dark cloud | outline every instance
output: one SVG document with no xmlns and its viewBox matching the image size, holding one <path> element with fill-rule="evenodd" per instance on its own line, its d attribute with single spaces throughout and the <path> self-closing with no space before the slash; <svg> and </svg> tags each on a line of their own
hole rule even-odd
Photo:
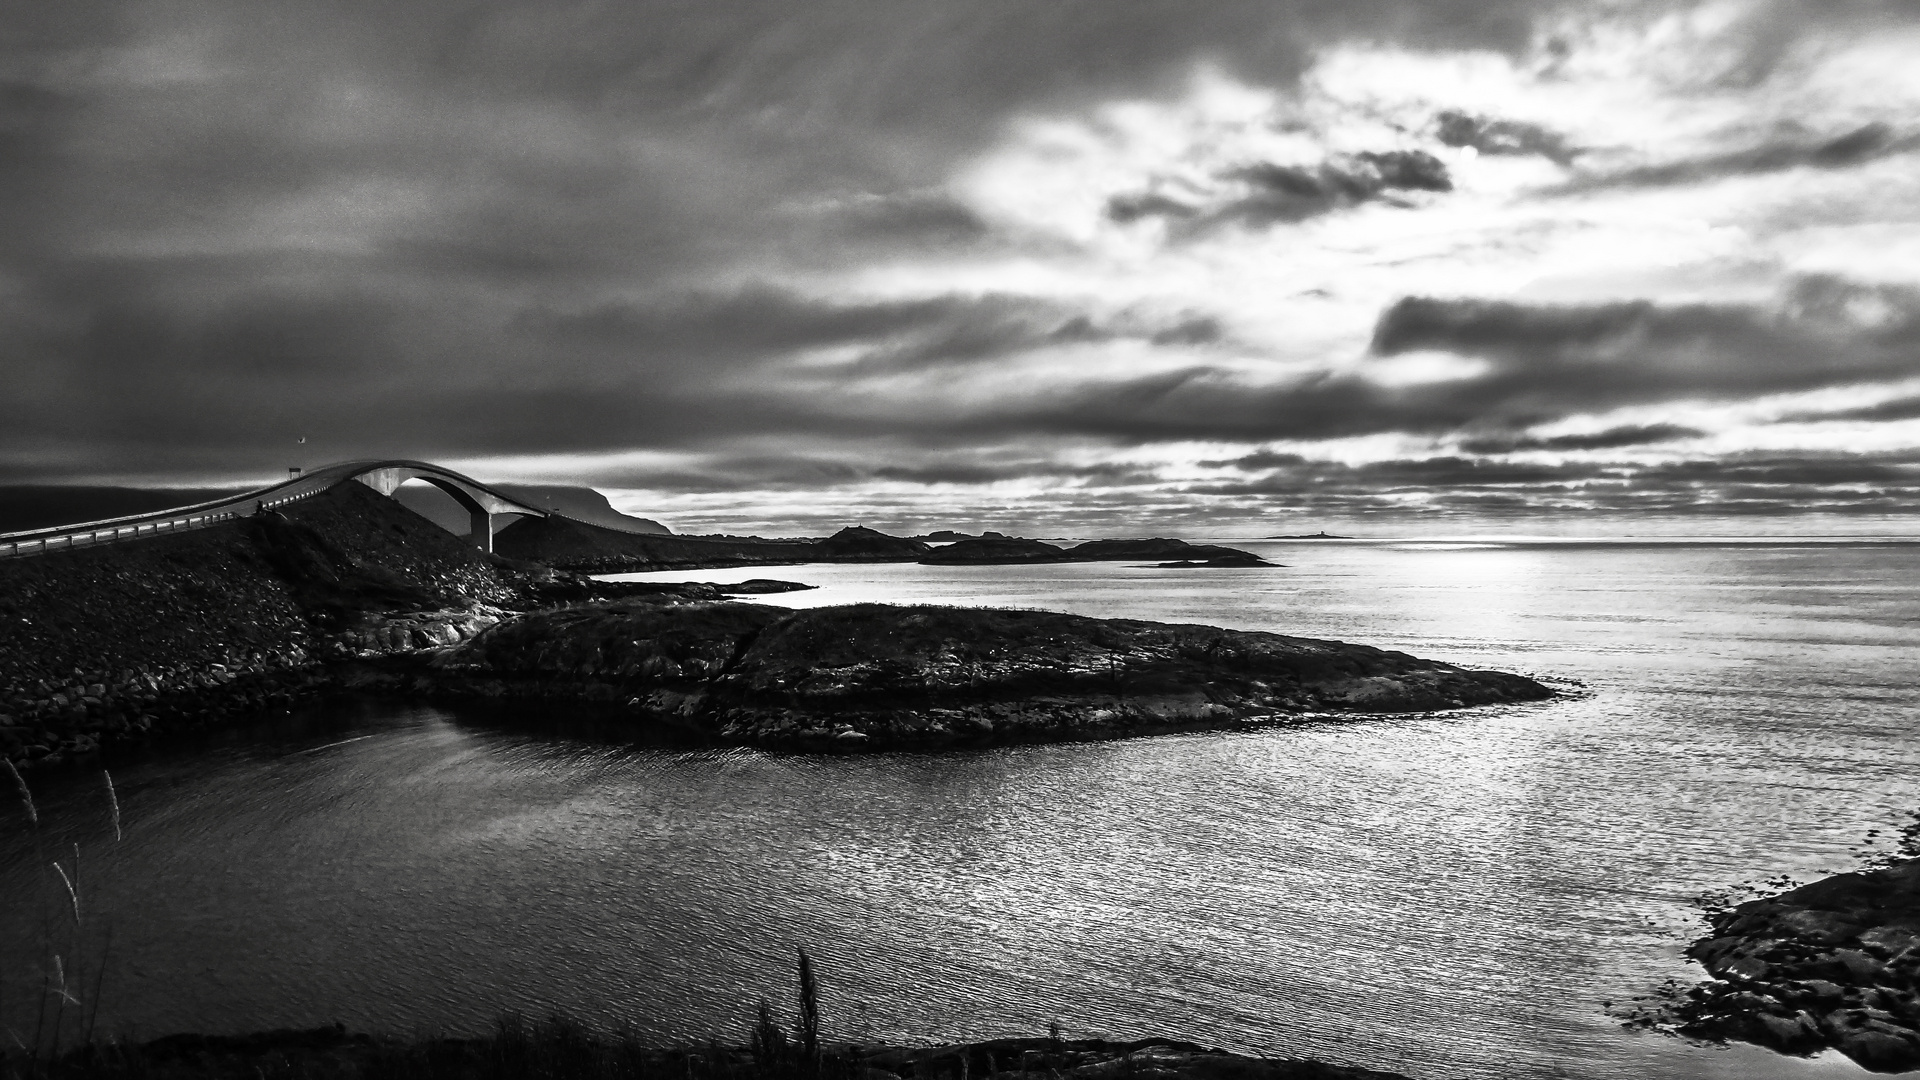
<svg viewBox="0 0 1920 1080">
<path fill-rule="evenodd" d="M 1191 218 L 1201 212 L 1198 207 L 1159 194 L 1147 193 L 1115 196 L 1107 203 L 1106 212 L 1109 219 L 1125 225 L 1149 217 L 1174 218 L 1178 219 Z"/>
<path fill-rule="evenodd" d="M 1782 422 L 1862 421 L 1876 422 L 1897 421 L 1920 418 L 1920 397 L 1901 397 L 1872 405 L 1828 410 L 1795 412 L 1782 417 Z"/>
<path fill-rule="evenodd" d="M 1920 374 L 1920 302 L 1902 292 L 1824 280 L 1801 283 L 1782 307 L 1616 304 L 1580 307 L 1408 298 L 1382 314 L 1372 346 L 1381 355 L 1434 348 L 1483 359 L 1484 369 L 1465 378 L 1411 386 L 1376 384 L 1360 374 L 1326 375 L 1283 385 L 1250 383 L 1242 372 L 1200 363 L 1153 376 L 1050 381 L 1007 395 L 950 399 L 937 393 L 875 394 L 873 379 L 921 377 L 1030 349 L 1129 338 L 1171 346 L 1213 346 L 1227 331 L 1206 315 L 1090 317 L 1048 302 L 997 294 L 861 303 L 820 299 L 766 286 L 574 307 L 466 305 L 449 321 L 449 299 L 426 308 L 372 289 L 271 288 L 265 284 L 198 311 L 177 306 L 143 274 L 105 269 L 66 281 L 56 318 L 16 341 L 13 391 L 0 405 L 0 426 L 17 445 L 86 445 L 102 456 L 172 461 L 189 468 L 238 459 L 276 467 L 298 435 L 342 458 L 368 453 L 430 455 L 720 446 L 734 438 L 898 439 L 909 445 L 949 448 L 1011 440 L 1089 439 L 1124 445 L 1188 439 L 1250 442 L 1403 432 L 1436 436 L 1465 432 L 1468 453 L 1600 450 L 1688 437 L 1681 427 L 1620 428 L 1589 436 L 1497 435 L 1577 414 L 1686 396 L 1729 399 Z M 829 361 L 797 369 L 785 362 L 824 349 Z"/>
<path fill-rule="evenodd" d="M 1228 467 L 1248 471 L 1305 465 L 1309 459 L 1298 454 L 1269 451 L 1259 451 L 1229 459 L 1202 460 L 1198 463 L 1203 467 L 1216 469 Z"/>
<path fill-rule="evenodd" d="M 1595 404 L 1685 393 L 1721 396 L 1801 389 L 1865 379 L 1901 376 L 1920 370 L 1920 298 L 1909 291 L 1879 293 L 1889 307 L 1871 319 L 1853 317 L 1841 307 L 1808 308 L 1790 296 L 1786 308 L 1745 305 L 1664 305 L 1643 301 L 1590 305 L 1531 305 L 1505 301 L 1405 298 L 1388 309 L 1377 323 L 1371 349 L 1384 357 L 1417 350 L 1440 350 L 1497 361 L 1497 369 L 1484 380 L 1511 382 L 1515 387 L 1599 394 Z"/>
<path fill-rule="evenodd" d="M 1562 165 L 1570 164 L 1582 151 L 1568 143 L 1564 136 L 1533 124 L 1476 116 L 1456 111 L 1444 111 L 1435 116 L 1437 139 L 1447 146 L 1471 147 L 1484 154 L 1500 156 L 1538 155 Z"/>
<path fill-rule="evenodd" d="M 1044 480 L 1093 490 L 1157 484 L 1164 478 L 1157 471 L 1136 465 L 1113 463 L 1070 464 L 1016 450 L 931 456 L 899 441 L 882 441 L 851 455 L 843 446 L 783 455 L 717 455 L 693 469 L 678 468 L 658 469 L 632 468 L 617 470 L 602 479 L 608 485 L 659 492 L 692 493 L 747 491 L 799 491 L 841 489 L 880 482 L 964 487 L 1022 480 Z"/>
<path fill-rule="evenodd" d="M 1002 294 L 859 302 L 810 297 L 762 284 L 725 292 L 697 290 L 577 307 L 467 305 L 449 320 L 449 298 L 427 309 L 369 288 L 275 288 L 265 283 L 198 311 L 172 304 L 144 276 L 106 268 L 66 281 L 54 324 L 15 345 L 12 392 L 0 402 L 0 431 L 21 443 L 86 445 L 104 461 L 121 456 L 200 471 L 223 462 L 247 469 L 277 468 L 300 436 L 317 457 L 464 455 L 711 446 L 739 438 L 800 434 L 851 439 L 903 432 L 920 441 L 953 442 L 956 420 L 976 410 L 934 398 L 871 398 L 867 380 L 926 376 L 1042 347 L 1133 339 L 1189 348 L 1218 341 L 1225 330 L 1210 316 L 1127 313 L 1096 320 L 1052 303 Z M 792 368 L 794 359 L 831 352 L 817 365 Z"/>
<path fill-rule="evenodd" d="M 848 239 L 867 239 L 904 244 L 960 244 L 984 239 L 990 232 L 989 226 L 970 208 L 943 193 L 906 192 L 890 195 L 869 196 L 836 202 L 821 215 L 829 232 Z"/>
<path fill-rule="evenodd" d="M 1252 227 L 1295 222 L 1372 201 L 1389 198 L 1393 192 L 1414 191 L 1446 192 L 1453 188 L 1445 164 L 1422 150 L 1361 153 L 1333 158 L 1309 168 L 1264 162 L 1235 169 L 1218 178 L 1239 188 L 1225 198 L 1199 206 L 1154 193 L 1115 196 L 1105 208 L 1109 219 L 1123 224 L 1155 216 L 1179 222 L 1183 232 L 1198 232 L 1232 222 Z"/>
<path fill-rule="evenodd" d="M 1574 415 L 1680 399 L 1744 400 L 1755 396 L 1920 376 L 1920 298 L 1896 290 L 1862 289 L 1850 294 L 1874 299 L 1873 318 L 1854 318 L 1851 302 L 1808 307 L 1793 298 L 1783 305 L 1660 305 L 1645 301 L 1596 305 L 1533 305 L 1504 301 L 1408 298 L 1390 306 L 1377 323 L 1371 349 L 1381 357 L 1430 349 L 1484 360 L 1484 369 L 1464 377 L 1408 386 L 1372 382 L 1363 373 L 1325 374 L 1287 384 L 1251 384 L 1244 375 L 1205 363 L 1136 378 L 1077 383 L 918 420 L 923 437 L 1047 435 L 1089 437 L 1129 443 L 1188 440 L 1324 439 L 1392 432 L 1432 435 L 1521 430 Z M 1500 445 L 1558 450 L 1597 449 L 1687 437 L 1686 428 L 1627 428 L 1533 446 L 1516 436 Z M 1825 282 L 1816 291 L 1847 289 Z"/>
<path fill-rule="evenodd" d="M 1812 454 L 1803 457 L 1748 455 L 1726 460 L 1684 460 L 1659 464 L 1572 462 L 1553 465 L 1503 463 L 1459 455 L 1356 464 L 1303 460 L 1284 461 L 1255 478 L 1187 487 L 1189 494 L 1215 498 L 1256 498 L 1281 506 L 1347 514 L 1406 505 L 1397 498 L 1414 495 L 1437 512 L 1538 514 L 1549 509 L 1673 515 L 1776 514 L 1811 510 L 1842 514 L 1877 514 L 1920 509 L 1920 463 L 1910 455 L 1872 457 Z"/>
<path fill-rule="evenodd" d="M 1672 424 L 1618 427 L 1590 434 L 1543 437 L 1520 435 L 1481 436 L 1464 440 L 1459 445 L 1463 451 L 1472 454 L 1496 454 L 1535 450 L 1560 451 L 1586 451 L 1614 449 L 1652 444 L 1702 436 L 1702 431 Z"/>
<path fill-rule="evenodd" d="M 1779 172 L 1796 168 L 1840 169 L 1920 148 L 1920 135 L 1902 135 L 1885 122 L 1875 122 L 1836 136 L 1820 139 L 1791 136 L 1738 151 L 1615 171 L 1596 171 L 1571 180 L 1553 190 L 1558 193 L 1574 193 L 1617 188 L 1656 187 L 1700 183 L 1726 178 Z"/>
<path fill-rule="evenodd" d="M 952 329 L 985 316 L 989 323 L 1002 312 L 1034 309 L 1032 302 L 1012 297 L 954 297 L 871 303 L 821 301 L 769 286 L 755 286 L 728 293 L 698 292 L 671 294 L 645 304 L 613 303 L 577 310 L 535 309 L 517 314 L 511 326 L 533 338 L 561 345 L 612 347 L 635 361 L 650 355 L 668 360 L 732 364 L 750 363 L 791 351 L 852 342 L 876 342 L 931 327 L 947 329 L 948 336 L 963 332 Z"/>
<path fill-rule="evenodd" d="M 1155 345 L 1204 345 L 1217 343 L 1225 337 L 1224 325 L 1217 318 L 1200 316 L 1183 320 L 1167 328 L 1153 332 L 1148 339 Z"/>
</svg>

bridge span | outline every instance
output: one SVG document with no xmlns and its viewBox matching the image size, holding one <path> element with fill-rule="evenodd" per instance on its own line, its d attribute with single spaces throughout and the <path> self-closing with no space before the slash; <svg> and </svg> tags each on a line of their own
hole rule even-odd
<svg viewBox="0 0 1920 1080">
<path fill-rule="evenodd" d="M 457 472 L 430 463 L 403 459 L 376 459 L 333 464 L 306 472 L 302 476 L 232 497 L 159 512 L 11 533 L 0 533 L 0 559 L 27 556 L 193 530 L 271 510 L 318 495 L 345 482 L 359 482 L 390 497 L 408 480 L 420 479 L 447 493 L 469 513 L 469 539 L 483 551 L 492 551 L 492 518 L 499 513 L 542 517 L 553 516 L 552 512 L 526 503 Z"/>
</svg>

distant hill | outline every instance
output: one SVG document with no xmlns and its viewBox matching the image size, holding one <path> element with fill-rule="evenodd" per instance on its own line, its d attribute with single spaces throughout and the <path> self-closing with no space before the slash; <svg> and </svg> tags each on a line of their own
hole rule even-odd
<svg viewBox="0 0 1920 1080">
<path fill-rule="evenodd" d="M 253 488 L 151 488 L 83 485 L 0 485 L 0 532 L 23 531 L 154 512 L 225 498 Z"/>
<path fill-rule="evenodd" d="M 984 536 L 957 541 L 927 554 L 920 562 L 929 565 L 1009 564 L 1066 561 L 1069 557 L 1064 549 L 1036 540 L 1004 536 L 998 533 L 990 533 Z"/>
<path fill-rule="evenodd" d="M 601 573 L 769 564 L 793 564 L 820 560 L 821 554 L 813 541 L 764 541 L 630 533 L 563 518 L 516 518 L 495 533 L 495 553 L 578 572 Z"/>
<path fill-rule="evenodd" d="M 555 510 L 564 516 L 624 532 L 654 535 L 672 535 L 672 530 L 657 521 L 625 514 L 612 507 L 606 496 L 592 487 L 555 485 L 492 484 L 495 489 L 540 507 Z"/>
<path fill-rule="evenodd" d="M 495 536 L 495 553 L 577 572 L 602 573 L 749 565 L 827 562 L 911 562 L 930 552 L 928 545 L 855 526 L 824 539 L 776 540 L 730 537 L 701 537 L 627 533 L 564 518 L 520 518 L 500 529 Z"/>
<path fill-rule="evenodd" d="M 589 487 L 553 485 L 491 484 L 497 490 L 534 506 L 554 510 L 566 517 L 623 533 L 642 535 L 671 535 L 671 530 L 656 521 L 625 515 L 614 509 L 603 494 Z M 465 513 L 445 494 L 427 484 L 410 484 L 400 488 L 395 496 L 403 505 L 457 534 L 464 535 L 470 527 Z"/>
</svg>

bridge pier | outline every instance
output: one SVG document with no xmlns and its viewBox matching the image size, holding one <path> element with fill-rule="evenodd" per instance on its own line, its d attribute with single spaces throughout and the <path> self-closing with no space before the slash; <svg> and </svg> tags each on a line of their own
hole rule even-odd
<svg viewBox="0 0 1920 1080">
<path fill-rule="evenodd" d="M 491 520 L 492 514 L 484 509 L 469 508 L 470 524 L 469 540 L 483 552 L 491 553 L 493 549 Z"/>
</svg>

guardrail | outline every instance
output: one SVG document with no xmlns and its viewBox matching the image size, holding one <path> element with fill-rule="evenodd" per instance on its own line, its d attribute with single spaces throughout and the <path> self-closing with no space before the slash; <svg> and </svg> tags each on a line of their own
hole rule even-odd
<svg viewBox="0 0 1920 1080">
<path fill-rule="evenodd" d="M 156 512 L 34 530 L 0 534 L 0 559 L 30 556 L 208 527 L 321 494 L 341 483 L 385 469 L 400 469 L 444 487 L 450 482 L 481 491 L 504 506 L 495 512 L 546 515 L 551 512 L 527 505 L 460 474 L 429 463 L 399 459 L 370 459 L 338 463 L 307 471 L 303 476 L 228 498 Z M 457 498 L 473 499 L 470 490 Z"/>
<path fill-rule="evenodd" d="M 274 497 L 243 496 L 217 503 L 187 508 L 166 516 L 142 515 L 45 530 L 37 530 L 0 535 L 0 559 L 24 557 L 199 529 L 248 516 L 311 497 L 325 490 L 328 485 L 298 491 L 299 483 L 294 483 L 296 490 Z"/>
</svg>

